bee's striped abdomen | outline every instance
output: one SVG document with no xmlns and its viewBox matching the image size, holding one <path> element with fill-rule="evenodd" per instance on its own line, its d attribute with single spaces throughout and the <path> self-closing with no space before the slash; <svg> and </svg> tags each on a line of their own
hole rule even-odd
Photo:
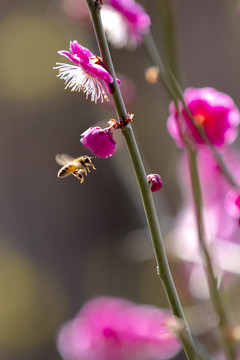
<svg viewBox="0 0 240 360">
<path fill-rule="evenodd" d="M 58 177 L 65 177 L 71 174 L 77 170 L 77 167 L 75 165 L 71 164 L 68 164 L 66 165 L 60 169 L 58 173 Z"/>
</svg>

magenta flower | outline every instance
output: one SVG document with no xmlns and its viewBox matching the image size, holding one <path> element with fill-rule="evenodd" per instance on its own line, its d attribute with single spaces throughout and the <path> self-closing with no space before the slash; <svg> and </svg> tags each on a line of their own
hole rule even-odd
<svg viewBox="0 0 240 360">
<path fill-rule="evenodd" d="M 137 305 L 122 299 L 106 297 L 101 297 L 93 300 L 88 303 L 81 309 L 76 318 L 66 324 L 61 328 L 57 338 L 57 344 L 59 352 L 65 360 L 145 360 L 150 359 L 155 360 L 166 359 L 174 356 L 180 350 L 181 346 L 176 337 L 166 325 L 173 319 L 169 311 L 159 309 L 149 306 Z"/>
<path fill-rule="evenodd" d="M 57 76 L 64 80 L 65 80 L 66 86 L 65 88 L 71 88 L 72 91 L 83 91 L 86 95 L 86 99 L 90 94 L 91 98 L 91 101 L 97 102 L 98 99 L 100 99 L 102 103 L 104 99 L 108 100 L 107 93 L 112 93 L 110 85 L 113 83 L 113 78 L 107 70 L 103 67 L 101 59 L 97 56 L 91 53 L 91 51 L 84 47 L 80 45 L 77 41 L 72 41 L 74 42 L 70 42 L 70 52 L 65 50 L 57 52 L 71 60 L 75 65 L 63 63 L 57 63 L 58 66 L 54 68 L 59 70 L 59 75 Z M 117 80 L 119 85 L 121 80 Z"/>
<path fill-rule="evenodd" d="M 120 48 L 125 46 L 131 49 L 136 47 L 142 40 L 142 36 L 149 31 L 149 29 L 151 22 L 150 17 L 146 13 L 142 6 L 133 0 L 105 0 L 104 5 L 102 9 L 102 19 L 104 28 L 107 36 L 109 40 L 116 48 Z"/>
<path fill-rule="evenodd" d="M 113 135 L 111 127 L 103 129 L 97 126 L 93 127 L 91 127 L 81 134 L 81 140 L 82 144 L 93 151 L 93 153 L 100 157 L 104 157 L 106 158 L 112 156 L 115 150 L 116 143 L 114 139 L 113 140 Z"/>
<path fill-rule="evenodd" d="M 182 135 L 189 141 L 198 145 L 206 143 L 201 135 L 202 130 L 212 145 L 219 147 L 225 144 L 229 144 L 233 142 L 237 136 L 240 119 L 240 114 L 238 109 L 231 98 L 231 97 L 212 88 L 203 88 L 199 89 L 195 88 L 187 88 L 184 93 L 184 98 L 193 118 L 193 122 L 181 104 L 179 105 L 180 111 L 182 115 L 179 120 L 173 101 L 169 106 L 170 115 L 167 122 L 169 132 L 176 142 L 178 146 L 183 147 L 183 142 Z"/>
<path fill-rule="evenodd" d="M 150 184 L 151 182 L 151 191 L 154 192 L 159 191 L 161 189 L 163 185 L 162 180 L 160 176 L 161 175 L 155 174 L 149 174 L 148 176 L 147 174 L 147 179 Z"/>
</svg>

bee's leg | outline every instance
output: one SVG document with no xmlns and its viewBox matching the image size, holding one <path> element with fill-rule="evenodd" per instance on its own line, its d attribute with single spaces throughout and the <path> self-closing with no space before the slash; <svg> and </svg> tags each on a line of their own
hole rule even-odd
<svg viewBox="0 0 240 360">
<path fill-rule="evenodd" d="M 82 184 L 84 181 L 84 177 L 81 173 L 80 171 L 75 171 L 77 172 L 73 172 L 73 175 L 79 179 Z"/>
<path fill-rule="evenodd" d="M 90 172 L 89 166 L 88 168 L 87 166 L 87 171 Z"/>
<path fill-rule="evenodd" d="M 89 164 L 90 167 L 91 165 L 93 169 L 96 170 L 95 166 L 91 163 L 92 164 Z M 90 170 L 89 169 L 89 171 L 90 171 Z"/>
</svg>

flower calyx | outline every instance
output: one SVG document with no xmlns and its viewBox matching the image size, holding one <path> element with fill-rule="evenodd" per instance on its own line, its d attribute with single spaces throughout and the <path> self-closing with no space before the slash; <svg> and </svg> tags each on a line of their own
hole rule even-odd
<svg viewBox="0 0 240 360">
<path fill-rule="evenodd" d="M 129 114 L 129 113 L 123 118 L 119 118 L 119 121 L 117 121 L 114 119 L 110 119 L 110 121 L 108 121 L 109 126 L 110 125 L 109 129 L 112 130 L 122 129 L 123 128 L 127 126 L 132 121 L 134 114 Z"/>
<path fill-rule="evenodd" d="M 125 127 L 131 122 L 132 122 L 134 115 L 135 114 L 131 114 L 129 113 L 123 118 L 119 118 L 119 122 L 120 128 L 124 128 Z"/>
</svg>

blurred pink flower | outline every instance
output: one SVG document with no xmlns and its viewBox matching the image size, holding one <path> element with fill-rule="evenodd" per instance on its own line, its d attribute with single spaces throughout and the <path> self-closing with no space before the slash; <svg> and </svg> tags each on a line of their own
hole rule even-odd
<svg viewBox="0 0 240 360">
<path fill-rule="evenodd" d="M 85 20 L 89 20 L 90 22 L 90 15 L 89 10 L 87 4 L 85 0 L 61 0 L 61 6 L 66 15 L 70 17 L 71 19 L 76 20 L 81 20 L 82 23 Z"/>
<path fill-rule="evenodd" d="M 238 109 L 231 98 L 231 97 L 212 88 L 204 88 L 187 88 L 184 93 L 184 99 L 193 117 L 193 122 L 181 104 L 179 104 L 179 109 L 182 116 L 179 119 L 173 101 L 169 106 L 170 115 L 167 122 L 167 126 L 170 134 L 175 140 L 177 145 L 181 148 L 183 145 L 183 140 L 181 135 L 184 135 L 187 140 L 198 145 L 206 143 L 200 133 L 204 131 L 206 136 L 212 145 L 219 147 L 225 144 L 229 144 L 233 142 L 237 136 L 240 119 L 240 114 Z M 179 125 L 181 129 L 180 133 Z"/>
<path fill-rule="evenodd" d="M 65 88 L 71 88 L 72 91 L 83 91 L 86 95 L 86 99 L 91 94 L 91 101 L 97 102 L 98 98 L 103 102 L 104 99 L 108 100 L 107 92 L 112 93 L 110 85 L 113 83 L 113 78 L 107 70 L 103 67 L 101 59 L 97 56 L 91 53 L 91 51 L 84 47 L 80 45 L 77 41 L 72 41 L 74 42 L 70 42 L 70 52 L 64 50 L 57 52 L 61 55 L 66 57 L 74 63 L 75 65 L 63 63 L 57 63 L 58 66 L 54 68 L 59 70 L 58 78 L 59 77 L 64 80 L 65 80 L 66 86 Z M 119 85 L 121 83 L 117 80 Z"/>
<path fill-rule="evenodd" d="M 161 190 L 161 189 L 163 185 L 162 180 L 160 176 L 161 175 L 155 174 L 149 174 L 148 176 L 147 174 L 147 179 L 150 184 L 151 182 L 151 191 L 154 192 Z"/>
<path fill-rule="evenodd" d="M 108 158 L 106 157 L 112 156 L 115 150 L 116 144 L 115 139 L 114 141 L 111 127 L 109 128 L 102 129 L 98 126 L 94 126 L 96 127 L 91 127 L 81 134 L 81 140 L 80 140 L 85 147 L 90 148 L 93 152 L 95 154 L 99 157 L 103 157 Z"/>
<path fill-rule="evenodd" d="M 231 189 L 227 194 L 225 200 L 225 207 L 230 216 L 239 220 L 240 220 L 240 191 L 236 189 Z"/>
<path fill-rule="evenodd" d="M 142 36 L 149 31 L 149 29 L 151 22 L 150 17 L 146 13 L 142 6 L 133 0 L 105 0 L 102 9 L 102 18 L 104 29 L 109 40 L 116 48 L 120 48 L 124 46 L 130 49 L 134 49 L 142 40 Z"/>
<path fill-rule="evenodd" d="M 101 297 L 88 302 L 79 312 L 75 319 L 67 323 L 61 328 L 57 338 L 57 344 L 59 352 L 65 360 L 155 360 L 166 359 L 174 356 L 182 347 L 176 337 L 167 326 L 168 322 L 173 319 L 169 311 L 156 308 L 149 306 L 137 305 L 122 299 L 107 297 Z"/>
<path fill-rule="evenodd" d="M 235 273 L 240 274 L 240 266 L 239 262 L 240 252 L 240 231 L 239 218 L 234 216 L 229 211 L 229 203 L 225 200 L 231 190 L 233 191 L 232 187 L 223 174 L 216 160 L 213 156 L 211 150 L 206 146 L 202 146 L 197 153 L 197 157 L 203 200 L 203 208 L 204 224 L 206 233 L 207 241 L 214 256 L 216 264 L 222 269 Z M 184 201 L 182 209 L 175 222 L 174 240 L 171 246 L 171 251 L 184 260 L 194 263 L 201 263 L 201 258 L 198 241 L 195 217 L 193 207 L 192 195 L 190 189 L 190 180 L 188 164 L 185 154 L 183 154 L 180 164 L 179 172 L 181 180 Z M 228 148 L 222 155 L 223 159 L 227 165 L 229 170 L 237 182 L 240 184 L 240 153 L 232 150 Z"/>
<path fill-rule="evenodd" d="M 218 352 L 218 354 L 217 352 L 213 358 L 215 360 L 227 360 L 227 359 L 226 355 L 221 352 Z M 240 360 L 240 352 L 239 347 L 236 352 L 236 355 L 235 360 Z"/>
</svg>

